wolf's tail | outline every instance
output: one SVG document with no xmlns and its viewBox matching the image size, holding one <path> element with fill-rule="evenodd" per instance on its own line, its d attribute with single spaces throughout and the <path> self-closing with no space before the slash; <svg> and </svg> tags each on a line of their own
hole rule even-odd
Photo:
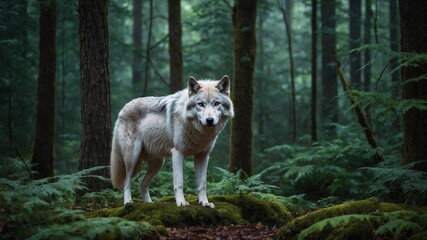
<svg viewBox="0 0 427 240">
<path fill-rule="evenodd" d="M 114 187 L 119 189 L 123 188 L 125 176 L 126 175 L 125 164 L 123 158 L 118 140 L 118 137 L 116 132 L 114 132 L 113 136 L 112 145 L 112 149 L 110 157 L 110 171 L 112 183 Z"/>
</svg>

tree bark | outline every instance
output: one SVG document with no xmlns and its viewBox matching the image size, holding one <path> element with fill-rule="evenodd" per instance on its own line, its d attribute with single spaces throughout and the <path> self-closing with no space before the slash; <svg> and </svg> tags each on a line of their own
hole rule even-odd
<svg viewBox="0 0 427 240">
<path fill-rule="evenodd" d="M 108 13 L 108 0 L 79 0 L 79 24 L 80 46 L 80 73 L 81 95 L 81 123 L 82 127 L 81 138 L 80 153 L 79 170 L 87 169 L 98 166 L 108 166 L 111 146 L 111 125 L 110 102 L 110 91 L 108 39 L 108 25 L 107 21 Z M 109 186 L 107 183 L 94 178 L 86 179 L 87 187 L 93 191 L 96 191 Z M 109 177 L 109 171 L 107 168 L 94 173 L 105 177 Z"/>
<path fill-rule="evenodd" d="M 311 68 L 311 138 L 312 142 L 317 142 L 317 1 L 315 0 L 310 1 L 312 5 L 311 12 Z"/>
<path fill-rule="evenodd" d="M 337 75 L 335 67 L 334 57 L 333 57 L 336 44 L 336 31 L 335 8 L 335 0 L 321 0 L 321 25 L 322 29 L 321 33 L 322 55 L 321 65 L 322 71 L 321 81 L 322 87 L 321 114 L 322 118 L 325 123 L 329 122 L 334 123 L 338 123 L 338 102 L 334 99 L 338 94 L 338 90 Z M 336 128 L 333 126 L 327 126 L 325 129 L 326 135 L 331 138 L 336 137 Z"/>
<path fill-rule="evenodd" d="M 146 53 L 145 72 L 145 77 L 143 91 L 143 96 L 146 96 L 147 94 L 150 69 L 151 55 L 151 39 L 152 35 L 153 17 L 153 10 L 154 12 L 153 5 L 153 0 L 149 0 L 149 17 L 148 30 L 146 46 Z"/>
<path fill-rule="evenodd" d="M 372 26 L 371 28 L 372 14 L 373 16 L 372 10 L 372 6 L 371 0 L 366 0 L 365 3 L 365 15 L 364 26 L 363 43 L 366 45 L 371 44 L 371 32 Z M 364 54 L 364 63 L 365 65 L 363 71 L 364 78 L 363 79 L 363 91 L 370 92 L 371 90 L 371 64 L 368 63 L 372 60 L 371 59 L 370 51 L 365 51 Z M 371 122 L 370 108 L 369 106 L 365 108 L 366 116 L 369 122 Z"/>
<path fill-rule="evenodd" d="M 427 14 L 427 1 L 421 0 L 415 0 L 411 1 L 399 0 L 400 19 L 401 21 L 400 27 L 401 37 L 401 46 L 402 52 L 409 53 L 427 53 Z M 417 161 L 427 161 L 427 111 L 413 108 L 404 113 L 404 138 L 403 165 Z M 427 100 L 427 81 L 426 79 L 404 83 L 410 79 L 418 77 L 427 73 L 427 62 L 417 62 L 417 66 L 406 66 L 402 68 L 402 74 L 403 86 L 402 93 L 403 99 L 418 99 Z M 416 165 L 416 170 L 427 171 L 427 162 Z"/>
<path fill-rule="evenodd" d="M 291 113 L 292 119 L 291 117 L 292 133 L 292 143 L 295 144 L 297 135 L 296 131 L 296 92 L 295 88 L 294 69 L 294 64 L 292 50 L 291 25 L 290 27 L 289 23 L 286 9 L 284 8 L 283 4 L 280 4 L 278 0 L 279 7 L 282 13 L 283 18 L 286 30 L 287 37 L 288 49 L 290 68 L 291 90 Z M 287 11 L 290 12 L 290 10 Z"/>
<path fill-rule="evenodd" d="M 170 93 L 173 93 L 183 89 L 183 70 L 182 47 L 182 34 L 181 17 L 180 0 L 168 0 L 168 5 L 169 17 L 168 21 L 169 25 L 169 37 L 170 75 Z"/>
<path fill-rule="evenodd" d="M 56 1 L 47 1 L 39 0 L 40 10 L 40 15 L 39 22 L 40 26 L 39 37 L 40 35 L 39 44 L 40 53 L 39 62 L 39 71 L 37 93 L 37 97 L 36 130 L 32 161 L 34 165 L 32 170 L 36 171 L 35 178 L 42 178 L 54 176 L 54 167 L 55 111 L 55 89 L 56 67 L 56 22 L 57 18 L 56 14 L 57 6 Z"/>
<path fill-rule="evenodd" d="M 142 96 L 142 0 L 133 0 L 133 30 L 132 34 L 133 42 L 133 48 L 132 71 L 132 83 L 134 94 L 134 96 Z"/>
<path fill-rule="evenodd" d="M 390 40 L 390 50 L 397 52 L 400 50 L 399 45 L 399 26 L 398 11 L 397 0 L 389 0 L 390 18 L 389 28 Z M 395 71 L 391 72 L 392 92 L 393 97 L 401 97 L 401 88 L 400 71 Z M 390 69 L 393 70 L 397 68 L 399 64 L 397 57 L 390 60 Z"/>
<path fill-rule="evenodd" d="M 350 46 L 350 50 L 360 47 L 361 39 L 361 0 L 351 0 L 350 3 L 349 8 L 350 24 L 349 28 L 350 32 L 350 40 L 349 38 Z M 350 79 L 352 84 L 356 89 L 361 90 L 362 88 L 361 73 L 361 56 L 359 52 L 354 51 L 350 53 Z"/>
<path fill-rule="evenodd" d="M 234 51 L 234 82 L 231 93 L 235 108 L 235 116 L 231 125 L 231 143 L 229 165 L 229 170 L 235 172 L 242 169 L 246 175 L 244 177 L 252 175 L 253 170 L 252 163 L 252 128 L 253 106 L 253 91 L 254 71 L 256 52 L 256 31 L 255 29 L 257 0 L 236 0 L 233 7 L 232 17 L 234 29 L 233 33 Z"/>
</svg>

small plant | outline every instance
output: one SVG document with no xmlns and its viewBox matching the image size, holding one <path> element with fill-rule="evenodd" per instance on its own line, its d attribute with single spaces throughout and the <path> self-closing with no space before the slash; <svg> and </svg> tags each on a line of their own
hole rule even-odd
<svg viewBox="0 0 427 240">
<path fill-rule="evenodd" d="M 221 181 L 216 183 L 211 183 L 208 190 L 212 194 L 217 194 L 221 195 L 232 194 L 253 193 L 258 192 L 269 192 L 270 190 L 278 187 L 272 185 L 266 184 L 261 180 L 261 176 L 264 172 L 259 173 L 255 175 L 249 177 L 245 179 L 241 179 L 242 171 L 240 170 L 235 173 L 230 172 L 221 168 L 217 167 L 215 168 L 221 172 L 223 177 Z"/>
<path fill-rule="evenodd" d="M 106 167 L 97 167 L 70 174 L 36 180 L 13 180 L 4 178 L 0 178 L 0 218 L 2 238 L 27 239 L 110 239 L 125 238 L 131 236 L 140 236 L 148 231 L 155 231 L 153 227 L 144 223 L 131 222 L 118 218 L 86 218 L 86 211 L 73 209 L 76 198 L 75 191 L 86 189 L 83 183 L 83 178 L 88 177 L 93 177 L 105 180 L 103 177 L 90 174 L 93 172 Z M 115 197 L 110 191 L 97 194 L 88 194 L 83 198 L 87 200 L 97 198 L 102 199 L 106 202 Z"/>
<path fill-rule="evenodd" d="M 402 166 L 393 166 L 371 167 L 362 168 L 372 174 L 372 183 L 368 189 L 368 193 L 386 200 L 396 200 L 402 202 L 414 204 L 418 204 L 427 202 L 427 174 L 421 171 L 413 170 L 413 166 L 420 163 L 421 161 L 415 162 Z"/>
</svg>

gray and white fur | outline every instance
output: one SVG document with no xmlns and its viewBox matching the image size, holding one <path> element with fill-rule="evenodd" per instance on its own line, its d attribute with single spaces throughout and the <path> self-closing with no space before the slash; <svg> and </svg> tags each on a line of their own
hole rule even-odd
<svg viewBox="0 0 427 240">
<path fill-rule="evenodd" d="M 132 202 L 131 191 L 131 179 L 139 170 L 142 162 L 147 163 L 147 171 L 140 184 L 142 199 L 146 202 L 152 202 L 149 192 L 149 184 L 162 167 L 166 156 L 172 156 L 173 176 L 173 184 L 176 202 L 177 206 L 188 206 L 189 204 L 184 197 L 183 189 L 184 185 L 183 178 L 183 161 L 186 156 L 194 156 L 194 160 L 199 203 L 206 207 L 214 208 L 214 204 L 208 201 L 206 193 L 206 178 L 209 155 L 214 146 L 217 137 L 226 124 L 228 119 L 234 117 L 233 104 L 230 98 L 230 81 L 227 75 L 220 80 L 215 81 L 209 80 L 203 80 L 197 81 L 193 76 L 188 79 L 188 88 L 167 96 L 159 97 L 145 97 L 135 99 L 126 104 L 120 112 L 114 128 L 111 157 L 111 176 L 114 187 L 124 189 L 124 204 Z"/>
</svg>

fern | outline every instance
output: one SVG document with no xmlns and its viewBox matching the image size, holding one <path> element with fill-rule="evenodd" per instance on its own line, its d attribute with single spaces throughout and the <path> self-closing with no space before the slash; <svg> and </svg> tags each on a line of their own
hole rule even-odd
<svg viewBox="0 0 427 240">
<path fill-rule="evenodd" d="M 96 167 L 72 174 L 30 181 L 26 180 L 12 180 L 4 178 L 0 178 L 0 209 L 3 209 L 0 213 L 0 220 L 3 224 L 3 231 L 7 236 L 8 234 L 19 238 L 25 238 L 35 227 L 40 226 L 43 228 L 48 224 L 59 221 L 64 222 L 79 220 L 83 218 L 82 211 L 78 211 L 70 210 L 64 207 L 74 204 L 75 198 L 75 191 L 85 189 L 83 182 L 83 178 L 87 177 L 104 178 L 100 176 L 93 175 L 90 173 L 106 167 Z"/>
<path fill-rule="evenodd" d="M 413 170 L 412 167 L 420 162 L 415 162 L 407 165 L 394 167 L 366 167 L 361 169 L 369 171 L 373 176 L 372 183 L 368 190 L 369 193 L 386 199 L 395 199 L 410 203 L 421 203 L 427 201 L 427 175 L 425 172 Z"/>
<path fill-rule="evenodd" d="M 378 228 L 375 233 L 377 236 L 381 236 L 385 235 L 390 234 L 395 237 L 393 238 L 396 239 L 400 239 L 401 235 L 406 231 L 415 232 L 420 232 L 424 228 L 418 224 L 418 223 L 406 220 L 398 219 L 391 221 L 387 222 Z"/>
<path fill-rule="evenodd" d="M 299 233 L 301 234 L 298 235 L 298 239 L 309 239 L 309 236 L 321 232 L 327 227 L 338 228 L 336 227 L 346 225 L 353 221 L 357 220 L 362 221 L 378 221 L 379 217 L 377 216 L 365 214 L 350 214 L 348 215 L 344 215 L 325 219 L 321 221 L 315 223 L 310 226 Z"/>
<path fill-rule="evenodd" d="M 349 141 L 337 140 L 326 142 L 320 142 L 310 147 L 284 145 L 275 147 L 267 150 L 267 158 L 275 159 L 272 169 L 272 173 L 263 177 L 275 185 L 285 186 L 281 188 L 282 192 L 276 193 L 282 195 L 290 195 L 307 194 L 308 197 L 316 197 L 329 195 L 342 196 L 360 196 L 366 192 L 368 176 L 357 169 L 367 164 L 374 153 L 365 143 L 359 140 L 353 136 Z M 343 130 L 349 134 L 350 130 Z M 276 176 L 282 176 L 278 179 Z"/>
<path fill-rule="evenodd" d="M 261 180 L 261 175 L 270 170 L 271 169 L 267 169 L 262 172 L 255 175 L 251 176 L 246 179 L 241 179 L 242 170 L 240 170 L 235 173 L 230 172 L 222 168 L 216 167 L 216 169 L 220 171 L 223 176 L 221 181 L 216 183 L 210 183 L 209 190 L 210 194 L 235 194 L 261 192 L 267 192 L 272 189 L 277 188 L 277 186 L 266 184 Z"/>
<path fill-rule="evenodd" d="M 54 224 L 37 229 L 33 235 L 28 238 L 29 240 L 48 239 L 101 239 L 114 239 L 118 238 L 131 239 L 141 238 L 148 232 L 154 232 L 157 230 L 152 226 L 142 222 L 140 223 L 126 220 L 116 217 L 110 217 L 108 218 L 90 218 L 83 221 L 76 221 L 65 225 L 63 224 Z"/>
</svg>

